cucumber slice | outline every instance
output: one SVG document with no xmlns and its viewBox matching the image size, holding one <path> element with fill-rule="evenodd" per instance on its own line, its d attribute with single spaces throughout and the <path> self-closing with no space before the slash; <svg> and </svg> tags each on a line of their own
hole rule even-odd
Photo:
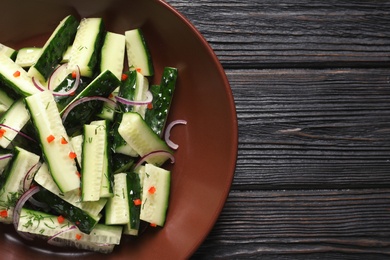
<svg viewBox="0 0 390 260">
<path fill-rule="evenodd" d="M 24 68 L 28 68 L 32 66 L 36 63 L 42 52 L 42 48 L 36 47 L 27 47 L 19 49 L 19 50 L 16 57 L 15 62 L 17 64 Z"/>
<path fill-rule="evenodd" d="M 99 221 L 102 215 L 95 216 L 88 213 L 62 199 L 62 198 L 54 194 L 47 190 L 42 188 L 39 192 L 34 195 L 37 200 L 46 204 L 47 204 L 52 211 L 59 215 L 61 215 L 73 223 L 84 233 L 89 234 Z"/>
<path fill-rule="evenodd" d="M 140 73 L 136 71 L 130 71 L 125 73 L 127 76 L 126 80 L 122 82 L 119 91 L 118 96 L 129 100 L 140 101 L 145 100 L 149 85 L 147 78 Z M 113 148 L 116 153 L 119 153 L 134 157 L 138 156 L 137 152 L 126 142 L 118 132 L 118 128 L 121 121 L 123 113 L 128 112 L 136 112 L 142 116 L 143 119 L 147 106 L 148 105 L 142 105 L 130 106 L 123 104 L 119 103 L 118 105 L 120 112 L 115 115 L 113 127 L 114 138 L 113 139 Z"/>
<path fill-rule="evenodd" d="M 101 52 L 100 71 L 109 70 L 121 81 L 124 64 L 125 52 L 125 35 L 111 32 L 107 32 L 104 41 Z M 114 117 L 115 109 L 110 103 L 105 102 L 101 111 L 98 116 L 103 119 L 106 119 L 112 121 Z M 116 95 L 116 93 L 112 93 L 112 95 Z"/>
<path fill-rule="evenodd" d="M 125 55 L 125 35 L 111 32 L 107 32 L 105 36 L 103 45 L 101 50 L 101 54 L 100 71 L 109 70 L 120 80 L 122 75 Z"/>
<path fill-rule="evenodd" d="M 121 226 L 109 226 L 102 224 L 98 224 L 91 230 L 90 234 L 86 234 L 77 228 L 70 228 L 74 225 L 67 219 L 64 219 L 63 222 L 59 223 L 58 216 L 40 211 L 29 209 L 23 207 L 21 210 L 18 226 L 18 231 L 42 235 L 47 237 L 51 237 L 55 236 L 54 241 L 73 241 L 77 244 L 83 244 L 84 242 L 93 243 L 95 247 L 102 246 L 105 244 L 116 245 L 120 243 L 122 228 Z"/>
<path fill-rule="evenodd" d="M 111 151 L 109 142 L 110 140 L 109 136 L 110 130 L 109 121 L 105 120 L 100 120 L 96 121 L 92 121 L 90 125 L 94 125 L 98 128 L 102 128 L 101 131 L 105 131 L 104 136 L 104 145 L 101 149 L 103 150 L 103 160 L 102 158 L 103 163 L 102 172 L 100 192 L 100 198 L 105 198 L 112 197 L 113 195 L 112 172 L 112 168 Z"/>
<path fill-rule="evenodd" d="M 42 49 L 41 53 L 35 64 L 29 68 L 28 73 L 29 77 L 35 77 L 42 82 L 45 82 L 58 64 L 60 63 L 66 50 L 73 40 L 76 34 L 79 23 L 77 19 L 73 15 L 68 15 L 62 20 L 60 22 L 52 33 L 50 37 L 46 42 Z"/>
<path fill-rule="evenodd" d="M 162 168 L 157 167 L 151 164 L 145 164 L 145 177 L 143 181 L 143 186 L 142 203 L 140 217 L 141 220 L 160 226 L 164 226 L 165 223 L 169 197 L 170 191 L 170 180 L 171 176 L 170 172 Z"/>
<path fill-rule="evenodd" d="M 13 60 L 14 60 L 17 54 L 17 51 L 14 49 L 10 47 L 0 43 L 0 54 L 3 54 L 8 57 L 12 59 Z"/>
<path fill-rule="evenodd" d="M 68 72 L 70 73 L 75 70 L 79 67 L 81 75 L 87 77 L 93 77 L 96 72 L 99 56 L 101 50 L 103 37 L 105 32 L 104 27 L 103 19 L 99 17 L 100 18 L 84 18 L 81 20 L 73 43 L 68 65 Z"/>
<path fill-rule="evenodd" d="M 166 124 L 166 122 L 169 112 L 173 96 L 175 90 L 178 73 L 176 68 L 169 67 L 165 67 L 163 73 L 160 83 L 160 85 L 155 85 L 151 86 L 150 90 L 153 96 L 152 104 L 151 109 L 147 109 L 145 113 L 145 121 L 152 129 L 157 135 L 162 136 L 163 130 Z"/>
<path fill-rule="evenodd" d="M 63 193 L 59 190 L 50 173 L 47 164 L 44 162 L 36 173 L 34 177 L 35 182 L 49 191 L 55 195 L 59 196 L 65 201 L 74 206 L 79 208 L 84 211 L 90 215 L 94 216 L 98 216 L 104 207 L 107 201 L 106 199 L 101 199 L 95 202 L 85 202 L 81 201 L 81 198 L 79 190 L 75 190 Z"/>
<path fill-rule="evenodd" d="M 84 139 L 82 151 L 82 185 L 81 183 L 82 191 L 82 201 L 96 201 L 103 197 L 112 197 L 112 189 L 110 181 L 110 169 L 108 161 L 108 123 L 104 120 L 99 121 L 95 121 L 90 124 L 84 126 Z"/>
<path fill-rule="evenodd" d="M 79 135 L 78 135 L 71 137 L 70 138 L 71 143 L 75 152 L 77 156 L 77 161 L 79 166 L 83 165 L 82 164 L 82 153 L 83 139 L 83 135 L 81 134 Z"/>
<path fill-rule="evenodd" d="M 84 97 L 99 96 L 103 97 L 107 97 L 116 89 L 120 82 L 110 70 L 106 70 L 101 73 L 87 86 L 62 109 L 60 109 L 61 116 L 71 104 L 76 101 Z M 70 135 L 81 128 L 85 124 L 92 120 L 92 119 L 101 109 L 103 105 L 103 102 L 94 100 L 92 101 L 86 102 L 79 105 L 72 109 L 66 118 L 64 124 L 69 134 Z"/>
<path fill-rule="evenodd" d="M 164 141 L 149 127 L 138 113 L 128 112 L 123 114 L 122 120 L 119 126 L 118 131 L 122 137 L 141 157 L 154 151 L 158 151 L 160 150 L 172 153 L 172 151 Z M 169 156 L 165 154 L 161 154 L 161 155 L 150 157 L 146 159 L 147 162 L 158 166 L 162 165 L 165 161 L 169 159 Z"/>
<path fill-rule="evenodd" d="M 7 148 L 17 135 L 19 131 L 23 128 L 30 119 L 30 114 L 25 106 L 24 99 L 20 99 L 14 103 L 0 119 L 0 123 L 5 125 L 9 127 L 0 127 L 1 130 L 2 128 L 3 134 L 0 138 L 0 147 Z"/>
<path fill-rule="evenodd" d="M 126 48 L 128 64 L 129 68 L 133 70 L 137 70 L 141 72 L 145 76 L 152 76 L 154 73 L 154 69 L 150 52 L 145 40 L 143 33 L 141 29 L 137 28 L 132 30 L 125 31 L 126 43 Z"/>
<path fill-rule="evenodd" d="M 15 100 L 7 93 L 4 90 L 0 89 L 0 104 L 3 105 L 6 110 L 7 110 L 11 107 Z"/>
<path fill-rule="evenodd" d="M 5 86 L 14 92 L 21 96 L 26 97 L 36 93 L 40 92 L 34 85 L 31 79 L 26 72 L 21 66 L 17 64 L 11 59 L 5 55 L 0 54 L 0 82 Z"/>
<path fill-rule="evenodd" d="M 129 201 L 129 191 L 127 185 L 127 178 L 126 173 L 119 173 L 114 175 L 114 196 L 108 199 L 105 209 L 105 224 L 110 225 L 126 224 L 129 223 L 130 216 Z"/>
<path fill-rule="evenodd" d="M 125 224 L 123 232 L 125 234 L 137 236 L 138 234 L 140 223 L 140 213 L 141 205 L 137 203 L 137 201 L 141 201 L 141 186 L 139 174 L 134 172 L 128 172 L 127 175 L 127 186 L 129 197 L 128 199 L 130 215 L 129 223 Z"/>
<path fill-rule="evenodd" d="M 40 157 L 37 155 L 19 147 L 15 147 L 14 155 L 9 165 L 5 171 L 1 176 L 0 187 L 0 210 L 7 210 L 8 212 L 7 217 L 0 217 L 0 222 L 8 223 L 12 222 L 13 213 L 13 209 L 24 190 L 24 181 L 25 177 L 29 172 L 34 175 L 34 166 L 38 164 Z"/>
<path fill-rule="evenodd" d="M 53 96 L 50 91 L 42 91 L 25 99 L 34 125 L 37 132 L 45 160 L 47 163 L 54 180 L 62 192 L 66 192 L 80 188 L 80 179 L 79 177 L 73 150 L 68 136 L 64 127 Z M 61 142 L 63 138 L 68 142 Z M 53 136 L 54 140 L 50 141 Z"/>
</svg>

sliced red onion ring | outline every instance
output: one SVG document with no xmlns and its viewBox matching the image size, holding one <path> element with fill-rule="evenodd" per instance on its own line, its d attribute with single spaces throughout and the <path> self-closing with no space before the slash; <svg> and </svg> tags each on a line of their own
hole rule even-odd
<svg viewBox="0 0 390 260">
<path fill-rule="evenodd" d="M 68 96 L 74 93 L 77 89 L 80 83 L 80 69 L 78 65 L 77 64 L 76 76 L 74 84 L 72 88 L 65 92 L 53 92 L 53 95 L 56 96 Z"/>
<path fill-rule="evenodd" d="M 84 97 L 77 100 L 67 107 L 62 116 L 62 121 L 65 122 L 66 118 L 72 109 L 78 105 L 82 103 L 90 101 L 97 100 L 113 104 L 113 106 L 117 106 L 116 105 L 115 101 L 111 100 L 111 99 L 99 96 L 93 96 L 91 97 Z"/>
<path fill-rule="evenodd" d="M 122 97 L 116 96 L 115 97 L 116 101 L 117 101 L 123 104 L 128 105 L 146 105 L 152 102 L 153 98 L 152 92 L 148 91 L 146 93 L 146 100 L 142 101 L 130 100 Z"/>
<path fill-rule="evenodd" d="M 47 242 L 48 243 L 52 245 L 61 246 L 62 244 L 62 243 L 55 240 L 55 238 L 62 234 L 66 232 L 68 232 L 72 230 L 78 228 L 74 225 L 73 225 L 68 228 L 61 231 L 55 234 L 48 239 Z"/>
<path fill-rule="evenodd" d="M 16 231 L 23 237 L 28 240 L 32 240 L 34 236 L 30 236 L 29 233 L 21 232 L 18 231 L 18 226 L 20 215 L 21 210 L 26 201 L 30 199 L 33 195 L 40 191 L 40 187 L 39 186 L 35 186 L 25 192 L 19 199 L 14 208 L 13 213 L 13 223 Z"/>
<path fill-rule="evenodd" d="M 171 161 L 172 164 L 175 163 L 175 159 L 173 155 L 171 153 L 164 150 L 157 150 L 149 153 L 140 158 L 140 160 L 134 165 L 134 169 L 135 169 L 142 165 L 144 162 L 150 158 L 155 157 L 153 156 L 167 155 Z"/>
<path fill-rule="evenodd" d="M 11 153 L 6 154 L 0 155 L 0 160 L 4 160 L 10 158 L 14 157 L 13 156 L 13 154 Z"/>
<path fill-rule="evenodd" d="M 4 124 L 0 124 L 0 128 L 3 127 L 4 127 L 11 130 L 16 132 L 22 136 L 30 140 L 31 141 L 36 142 L 35 140 L 21 131 L 20 131 L 9 126 Z"/>
<path fill-rule="evenodd" d="M 169 147 L 175 150 L 180 146 L 170 140 L 170 134 L 172 127 L 173 127 L 178 124 L 182 124 L 186 125 L 187 123 L 187 121 L 185 120 L 175 120 L 168 124 L 168 125 L 165 131 L 164 137 L 165 141 Z"/>
<path fill-rule="evenodd" d="M 38 201 L 32 197 L 30 197 L 28 201 L 33 205 L 39 208 L 45 209 L 45 210 L 49 209 L 49 208 L 48 204 Z"/>
<path fill-rule="evenodd" d="M 55 80 L 56 80 L 58 75 L 65 69 L 66 69 L 67 63 L 65 63 L 61 65 L 56 68 L 50 76 L 48 80 L 48 88 L 49 90 L 52 89 L 52 85 L 53 85 Z"/>
<path fill-rule="evenodd" d="M 23 190 L 26 191 L 30 188 L 32 182 L 37 169 L 41 166 L 41 162 L 38 162 L 29 169 L 24 178 L 23 183 Z"/>
<path fill-rule="evenodd" d="M 38 90 L 43 91 L 47 88 L 46 87 L 42 85 L 40 81 L 35 79 L 35 77 L 32 77 L 32 81 L 34 85 Z"/>
</svg>

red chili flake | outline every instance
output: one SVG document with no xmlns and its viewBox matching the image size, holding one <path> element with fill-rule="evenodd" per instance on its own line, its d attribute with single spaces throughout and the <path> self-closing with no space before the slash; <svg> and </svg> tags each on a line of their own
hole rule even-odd
<svg viewBox="0 0 390 260">
<path fill-rule="evenodd" d="M 65 218 L 61 215 L 57 217 L 57 220 L 59 224 L 62 224 L 64 222 Z"/>
<path fill-rule="evenodd" d="M 122 74 L 121 79 L 123 81 L 124 81 L 129 77 L 125 74 Z"/>
<path fill-rule="evenodd" d="M 134 205 L 138 206 L 142 204 L 142 203 L 141 199 L 136 199 L 134 200 L 133 201 Z"/>
<path fill-rule="evenodd" d="M 156 192 L 156 188 L 153 186 L 151 186 L 148 190 L 148 191 L 150 194 L 154 194 Z"/>
<path fill-rule="evenodd" d="M 157 227 L 157 224 L 153 223 L 150 223 L 150 226 L 153 227 Z"/>
<path fill-rule="evenodd" d="M 72 78 L 75 79 L 77 75 L 76 71 L 72 71 Z"/>
<path fill-rule="evenodd" d="M 80 225 L 80 221 L 76 221 L 75 223 L 76 225 Z"/>
<path fill-rule="evenodd" d="M 141 68 L 136 68 L 136 71 L 140 73 L 141 73 Z"/>
<path fill-rule="evenodd" d="M 55 137 L 53 135 L 49 135 L 47 138 L 47 142 L 50 143 L 55 140 Z"/>
<path fill-rule="evenodd" d="M 75 152 L 69 152 L 69 158 L 71 159 L 75 159 L 77 156 Z"/>
<path fill-rule="evenodd" d="M 82 235 L 78 233 L 78 234 L 75 235 L 75 237 L 78 241 L 79 240 L 82 238 Z"/>
<path fill-rule="evenodd" d="M 74 96 L 75 95 L 75 91 L 74 91 L 70 93 L 69 92 L 69 96 Z"/>
<path fill-rule="evenodd" d="M 61 144 L 67 144 L 68 142 L 63 136 L 61 139 Z"/>
<path fill-rule="evenodd" d="M 3 136 L 6 132 L 6 130 L 2 128 L 0 130 L 0 138 L 3 137 Z"/>
<path fill-rule="evenodd" d="M 109 98 L 113 98 L 115 96 L 112 94 L 113 93 L 109 94 Z"/>
<path fill-rule="evenodd" d="M 151 110 L 152 108 L 153 110 L 153 104 L 152 103 L 148 103 L 147 105 L 147 109 Z"/>
<path fill-rule="evenodd" d="M 8 211 L 7 210 L 4 210 L 0 211 L 0 217 L 5 218 L 9 217 L 8 216 Z"/>
<path fill-rule="evenodd" d="M 20 71 L 15 71 L 13 74 L 14 77 L 19 77 L 20 75 Z"/>
<path fill-rule="evenodd" d="M 80 178 L 81 178 L 81 175 L 79 171 L 76 171 L 76 175 Z"/>
</svg>

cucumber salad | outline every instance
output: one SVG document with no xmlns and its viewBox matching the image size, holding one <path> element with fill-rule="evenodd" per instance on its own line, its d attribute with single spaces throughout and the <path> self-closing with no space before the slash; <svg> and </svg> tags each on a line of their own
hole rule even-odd
<svg viewBox="0 0 390 260">
<path fill-rule="evenodd" d="M 178 76 L 177 68 L 165 66 L 158 84 L 148 84 L 154 73 L 153 61 L 141 28 L 132 29 L 121 33 L 108 32 L 101 17 L 77 18 L 69 14 L 61 20 L 42 47 L 27 46 L 17 50 L 0 43 L 0 222 L 13 225 L 23 239 L 44 239 L 51 245 L 68 246 L 103 253 L 111 253 L 124 236 L 138 236 L 145 227 L 164 227 L 170 194 L 171 172 L 163 167 L 167 163 L 174 163 L 174 151 L 179 147 L 169 139 L 171 128 L 178 124 L 186 124 L 186 120 L 177 120 L 167 123 L 167 119 Z"/>
</svg>

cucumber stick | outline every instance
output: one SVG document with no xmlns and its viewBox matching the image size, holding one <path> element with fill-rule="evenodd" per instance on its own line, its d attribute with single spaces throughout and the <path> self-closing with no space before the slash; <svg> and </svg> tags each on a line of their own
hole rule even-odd
<svg viewBox="0 0 390 260">
<path fill-rule="evenodd" d="M 0 140 L 0 147 L 7 148 L 17 135 L 20 130 L 24 127 L 29 120 L 30 116 L 23 99 L 19 99 L 8 109 L 6 113 L 2 115 L 0 119 L 0 123 L 5 125 L 8 127 L 0 127 L 3 134 Z"/>
<path fill-rule="evenodd" d="M 165 67 L 163 73 L 160 83 L 160 85 L 154 85 L 149 88 L 153 96 L 152 104 L 151 109 L 147 109 L 145 113 L 145 119 L 146 123 L 150 126 L 155 133 L 161 136 L 163 132 L 169 112 L 175 89 L 177 80 L 178 72 L 177 68 L 169 67 Z"/>
<path fill-rule="evenodd" d="M 14 49 L 6 45 L 0 43 L 0 54 L 3 54 L 8 57 L 12 59 L 13 60 L 14 60 L 18 52 Z"/>
<path fill-rule="evenodd" d="M 71 241 L 95 243 L 97 248 L 101 244 L 119 244 L 121 238 L 122 230 L 122 226 L 107 226 L 103 224 L 98 224 L 91 230 L 90 234 L 86 234 L 76 227 L 69 220 L 65 219 L 59 223 L 58 216 L 40 211 L 29 209 L 22 207 L 20 215 L 20 219 L 18 225 L 18 231 L 41 235 L 49 237 L 55 236 L 55 239 L 60 239 L 60 241 L 67 240 Z"/>
<path fill-rule="evenodd" d="M 103 45 L 101 51 L 100 71 L 110 70 L 120 81 L 122 79 L 122 75 L 125 56 L 125 35 L 111 32 L 107 32 L 105 36 Z M 109 102 L 105 102 L 102 109 L 100 114 L 98 116 L 103 119 L 106 119 L 112 121 L 114 117 L 115 108 Z M 116 93 L 111 93 L 114 95 Z"/>
<path fill-rule="evenodd" d="M 129 194 L 127 188 L 127 184 L 126 173 L 119 173 L 114 175 L 114 196 L 108 199 L 105 209 L 105 224 L 110 225 L 117 225 L 121 224 L 121 225 L 125 224 L 129 222 L 129 212 L 128 198 Z"/>
<path fill-rule="evenodd" d="M 148 79 L 137 71 L 129 71 L 124 74 L 128 76 L 125 81 L 123 81 L 120 87 L 118 95 L 119 96 L 129 100 L 142 101 L 146 99 L 146 94 L 148 90 L 149 86 Z M 136 112 L 141 115 L 143 119 L 146 111 L 147 105 L 142 105 L 130 106 L 123 104 L 119 103 L 118 105 L 121 112 L 116 114 L 114 121 L 114 130 L 113 147 L 116 153 L 120 153 L 131 156 L 135 157 L 139 154 L 124 140 L 117 130 L 122 119 L 123 113 L 128 112 Z"/>
<path fill-rule="evenodd" d="M 74 206 L 77 207 L 91 215 L 98 216 L 104 207 L 107 201 L 106 199 L 102 199 L 98 201 L 94 202 L 85 202 L 81 201 L 81 198 L 79 190 L 74 190 L 64 193 L 61 192 L 56 184 L 53 179 L 49 171 L 47 164 L 44 162 L 36 173 L 34 177 L 35 182 L 41 186 L 55 195 L 59 196 L 65 201 Z"/>
<path fill-rule="evenodd" d="M 121 83 L 110 70 L 106 70 L 102 72 L 94 79 L 75 97 L 68 103 L 61 106 L 60 111 L 61 116 L 71 104 L 84 97 L 89 97 L 98 96 L 107 98 L 117 87 Z M 84 124 L 88 123 L 95 115 L 101 111 L 102 103 L 101 101 L 92 100 L 78 105 L 70 111 L 64 123 L 64 124 L 69 134 L 75 131 L 71 129 L 76 129 L 80 128 Z"/>
<path fill-rule="evenodd" d="M 154 73 L 154 69 L 150 52 L 145 40 L 143 33 L 141 29 L 137 28 L 132 30 L 125 31 L 126 43 L 126 49 L 127 55 L 128 65 L 131 70 L 137 70 L 141 72 L 145 76 L 152 76 Z"/>
<path fill-rule="evenodd" d="M 84 140 L 82 150 L 82 160 L 81 177 L 82 181 L 81 185 L 82 197 L 82 201 L 96 201 L 103 197 L 112 197 L 112 189 L 110 181 L 110 169 L 108 161 L 108 133 L 109 127 L 106 120 L 98 120 L 100 121 L 95 121 L 90 124 L 84 125 Z"/>
<path fill-rule="evenodd" d="M 73 40 L 76 34 L 79 22 L 73 15 L 69 15 L 62 19 L 42 48 L 41 53 L 35 64 L 29 68 L 28 73 L 29 77 L 35 77 L 43 83 L 48 79 L 50 75 L 63 58 L 64 54 Z"/>
<path fill-rule="evenodd" d="M 141 157 L 155 151 L 164 151 L 172 154 L 172 150 L 168 146 L 146 123 L 138 113 L 132 112 L 128 112 L 123 114 L 121 123 L 118 128 L 118 132 L 122 137 Z M 164 154 L 153 156 L 146 159 L 147 162 L 154 164 L 158 166 L 162 165 L 165 161 L 169 159 L 168 155 L 164 153 Z"/>
<path fill-rule="evenodd" d="M 37 165 L 40 159 L 41 158 L 37 155 L 19 147 L 16 147 L 14 153 L 13 157 L 11 161 L 5 171 L 1 176 L 0 187 L 0 210 L 7 210 L 7 217 L 0 217 L 0 222 L 11 223 L 12 221 L 13 209 L 17 202 L 17 201 L 22 194 L 24 189 L 24 180 L 26 175 L 30 171 L 32 175 L 35 172 L 31 172 L 35 165 Z"/>
<path fill-rule="evenodd" d="M 80 188 L 80 180 L 75 160 L 76 156 L 69 140 L 69 138 L 64 127 L 53 96 L 50 91 L 42 91 L 25 99 L 34 125 L 38 135 L 44 158 L 48 165 L 53 178 L 61 192 L 66 192 Z"/>
<path fill-rule="evenodd" d="M 28 68 L 32 66 L 36 63 L 40 56 L 42 52 L 42 48 L 36 47 L 27 47 L 19 49 L 15 60 L 15 63 L 19 65 L 24 68 Z"/>
<path fill-rule="evenodd" d="M 170 182 L 171 176 L 170 172 L 162 168 L 157 167 L 151 164 L 145 164 L 145 176 L 143 180 L 143 185 L 142 202 L 140 215 L 140 219 L 147 222 L 160 226 L 164 226 L 165 221 L 166 217 L 166 212 L 168 207 L 168 203 L 170 191 Z"/>
<path fill-rule="evenodd" d="M 104 26 L 103 19 L 99 17 L 100 18 L 83 18 L 80 22 L 72 47 L 69 59 L 68 66 L 68 72 L 70 73 L 75 70 L 79 67 L 81 76 L 89 77 L 93 77 L 96 72 L 96 68 L 99 62 L 99 58 L 103 39 L 105 31 Z"/>
<path fill-rule="evenodd" d="M 0 82 L 5 86 L 14 92 L 21 96 L 26 97 L 39 92 L 39 91 L 33 84 L 31 79 L 28 74 L 20 65 L 16 64 L 13 60 L 6 56 L 0 53 Z"/>
<path fill-rule="evenodd" d="M 107 32 L 104 39 L 103 45 L 101 49 L 100 71 L 109 70 L 120 80 L 122 75 L 125 55 L 125 35 L 111 32 Z"/>
<path fill-rule="evenodd" d="M 135 200 L 140 200 L 140 185 L 138 175 L 134 173 L 118 173 L 114 175 L 114 195 L 111 199 L 110 197 L 105 208 L 105 223 L 112 225 L 125 225 L 126 229 L 130 231 L 132 232 L 126 232 L 129 234 L 135 235 L 138 233 L 139 223 L 139 218 L 140 204 L 135 203 Z"/>
<path fill-rule="evenodd" d="M 96 215 L 92 215 L 73 205 L 62 199 L 62 197 L 55 195 L 49 191 L 42 188 L 34 196 L 34 198 L 41 202 L 47 204 L 51 211 L 56 213 L 56 214 L 60 215 L 74 223 L 82 232 L 89 234 L 94 227 L 99 221 L 102 216 L 100 213 L 97 217 Z"/>
</svg>

